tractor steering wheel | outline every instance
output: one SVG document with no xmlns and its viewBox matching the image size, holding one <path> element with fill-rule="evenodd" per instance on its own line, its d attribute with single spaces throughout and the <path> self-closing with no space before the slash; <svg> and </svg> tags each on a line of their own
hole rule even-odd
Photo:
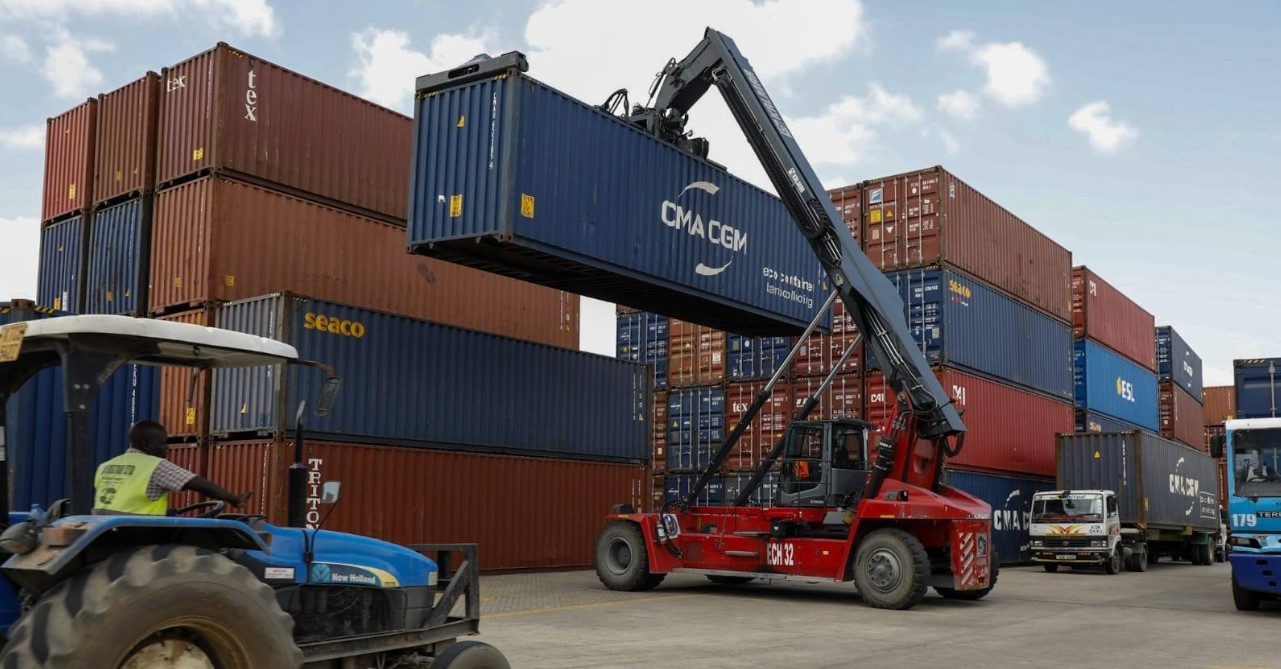
<svg viewBox="0 0 1281 669">
<path fill-rule="evenodd" d="M 208 511 L 200 514 L 194 517 L 201 518 L 211 518 L 215 517 L 223 511 L 227 506 L 226 502 L 219 500 L 210 500 L 196 503 L 175 509 L 170 511 L 168 515 L 173 516 L 182 516 L 193 511 L 207 507 L 213 507 Z"/>
</svg>

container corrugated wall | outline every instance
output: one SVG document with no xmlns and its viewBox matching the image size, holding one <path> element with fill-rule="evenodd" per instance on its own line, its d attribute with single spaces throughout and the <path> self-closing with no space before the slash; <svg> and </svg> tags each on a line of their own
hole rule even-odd
<svg viewBox="0 0 1281 669">
<path fill-rule="evenodd" d="M 1202 395 L 1204 408 L 1204 419 L 1206 425 L 1221 424 L 1225 421 L 1235 418 L 1236 411 L 1234 386 L 1205 387 Z"/>
<path fill-rule="evenodd" d="M 966 275 L 951 270 L 925 269 L 898 272 L 888 275 L 904 302 L 905 317 L 916 341 L 930 363 L 954 365 L 1019 386 L 1065 399 L 1072 398 L 1071 332 L 1065 324 Z M 880 369 L 877 362 L 869 353 L 869 369 Z"/>
<path fill-rule="evenodd" d="M 156 134 L 159 97 L 159 76 L 149 71 L 144 77 L 116 90 L 98 97 L 93 202 L 98 204 L 151 191 L 155 185 Z"/>
<path fill-rule="evenodd" d="M 667 470 L 675 472 L 695 471 L 710 463 L 711 456 L 723 442 L 727 433 L 725 427 L 726 397 L 724 387 L 711 387 L 674 389 L 668 391 L 667 438 Z M 735 448 L 742 449 L 741 443 Z"/>
<path fill-rule="evenodd" d="M 944 389 L 957 400 L 958 407 L 963 410 L 967 432 L 964 447 L 959 456 L 948 461 L 952 464 L 963 468 L 1048 476 L 1054 473 L 1054 441 L 1057 434 L 1073 432 L 1074 412 L 1071 404 L 950 368 L 936 368 L 935 373 Z M 875 424 L 884 420 L 892 406 L 893 394 L 887 390 L 883 374 L 871 373 L 866 380 L 867 420 Z"/>
<path fill-rule="evenodd" d="M 1156 371 L 1156 343 L 1153 335 L 1155 327 L 1154 317 L 1127 296 L 1083 265 L 1072 270 L 1072 320 L 1074 337 L 1092 339 L 1149 370 Z"/>
<path fill-rule="evenodd" d="M 205 462 L 209 450 L 207 446 L 196 444 L 176 444 L 169 446 L 167 457 L 169 461 L 200 476 L 205 473 Z M 178 508 L 206 500 L 204 496 L 198 492 L 189 490 L 176 493 L 169 493 L 170 508 Z"/>
<path fill-rule="evenodd" d="M 1267 358 L 1265 359 L 1246 359 L 1234 360 L 1234 375 L 1235 419 L 1281 417 L 1281 358 Z"/>
<path fill-rule="evenodd" d="M 673 318 L 669 320 L 668 384 L 672 387 L 684 387 L 708 385 L 723 382 L 726 374 L 726 355 L 727 337 L 725 332 L 701 325 Z"/>
<path fill-rule="evenodd" d="M 768 379 L 780 368 L 792 346 L 792 337 L 754 337 L 728 333 L 726 358 L 727 364 L 726 378 L 737 381 Z"/>
<path fill-rule="evenodd" d="M 1076 410 L 1076 432 L 1091 432 L 1095 433 L 1106 432 L 1121 432 L 1142 430 L 1139 426 L 1098 412 L 1085 410 Z"/>
<path fill-rule="evenodd" d="M 1122 523 L 1135 523 L 1158 529 L 1183 530 L 1188 527 L 1205 531 L 1217 531 L 1219 527 L 1218 471 L 1214 460 L 1193 448 L 1143 432 L 1060 435 L 1057 446 L 1057 482 L 1061 487 L 1075 489 L 1110 489 L 1117 493 Z"/>
<path fill-rule="evenodd" d="M 162 186 L 208 169 L 233 172 L 304 192 L 316 197 L 398 221 L 405 220 L 413 122 L 407 117 L 222 44 L 165 70 L 160 104 L 157 179 Z"/>
<path fill-rule="evenodd" d="M 1156 355 L 1158 376 L 1161 381 L 1173 381 L 1198 402 L 1202 402 L 1203 385 L 1202 374 L 1202 359 L 1185 341 L 1172 326 L 1158 326 L 1156 330 Z"/>
<path fill-rule="evenodd" d="M 942 264 L 954 266 L 1033 305 L 1060 320 L 1068 321 L 1071 317 L 1070 252 L 939 166 L 922 170 L 863 182 L 864 249 L 873 262 L 885 271 Z"/>
<path fill-rule="evenodd" d="M 1176 440 L 1204 452 L 1204 413 L 1202 405 L 1194 398 L 1173 382 L 1165 381 L 1159 383 L 1159 423 L 1160 433 L 1164 438 Z"/>
<path fill-rule="evenodd" d="M 716 167 L 680 151 L 606 113 L 526 77 L 511 73 L 507 77 L 466 84 L 418 98 L 409 241 L 412 251 L 479 266 L 551 286 L 714 327 L 754 335 L 786 335 L 805 327 L 822 305 L 829 287 L 817 259 L 780 200 Z"/>
<path fill-rule="evenodd" d="M 171 439 L 187 441 L 208 436 L 208 422 L 212 372 L 199 373 L 193 369 L 178 367 L 164 367 L 159 370 L 160 380 L 159 419 L 167 428 Z M 211 327 L 214 323 L 214 308 L 203 307 L 162 317 L 161 320 Z M 187 400 L 192 391 L 191 378 L 199 375 L 190 407 Z"/>
<path fill-rule="evenodd" d="M 147 292 L 149 277 L 147 261 L 150 255 L 150 203 L 140 196 L 94 212 L 91 226 L 85 288 L 86 312 L 97 314 L 121 314 L 142 316 L 147 314 Z"/>
<path fill-rule="evenodd" d="M 46 126 L 43 198 L 41 221 L 48 222 L 74 213 L 87 211 L 93 202 L 92 198 L 97 100 L 92 99 L 56 117 L 48 119 Z"/>
<path fill-rule="evenodd" d="M 655 388 L 666 388 L 668 378 L 669 321 L 667 317 L 647 312 L 635 312 L 617 315 L 616 358 L 647 364 L 653 368 Z"/>
<path fill-rule="evenodd" d="M 1092 410 L 1127 421 L 1145 429 L 1156 431 L 1158 427 L 1157 412 L 1158 392 L 1155 374 L 1093 341 L 1078 340 L 1074 342 L 1074 393 L 1077 408 Z"/>
<path fill-rule="evenodd" d="M 271 337 L 295 345 L 302 358 L 332 365 L 344 383 L 330 416 L 308 420 L 309 433 L 368 443 L 428 444 L 512 453 L 648 462 L 650 380 L 644 365 L 304 297 L 275 295 L 222 305 L 217 312 L 216 327 Z M 324 375 L 310 368 L 292 368 L 286 397 L 281 373 L 271 369 L 218 371 L 215 375 L 212 425 L 213 434 L 276 433 L 292 428 L 293 406 L 302 399 L 313 399 Z"/>
<path fill-rule="evenodd" d="M 45 227 L 41 229 L 40 260 L 37 282 L 37 302 L 42 306 L 71 313 L 78 313 L 82 307 L 83 271 L 85 260 L 85 247 L 84 240 L 86 215 L 80 215 Z"/>
<path fill-rule="evenodd" d="M 792 398 L 789 381 L 781 381 L 775 387 L 772 393 L 740 438 L 730 456 L 721 468 L 728 470 L 744 470 L 754 468 L 764 456 L 770 452 L 776 442 L 781 438 L 791 420 Z M 729 435 L 740 422 L 747 409 L 766 385 L 765 381 L 729 383 L 725 391 L 725 437 Z"/>
<path fill-rule="evenodd" d="M 479 559 L 482 570 L 589 566 L 592 562 L 592 547 L 603 516 L 614 503 L 629 503 L 643 509 L 649 499 L 649 474 L 645 466 L 534 458 L 311 441 L 307 445 L 308 464 L 322 481 L 342 481 L 342 500 L 323 527 L 327 529 L 357 533 L 396 543 L 479 543 Z M 280 523 L 285 518 L 286 471 L 292 455 L 292 445 L 261 441 L 219 443 L 211 450 L 208 477 L 234 490 L 256 490 L 255 498 L 246 505 Z"/>
<path fill-rule="evenodd" d="M 1031 556 L 1028 549 L 1030 542 L 1029 527 L 1032 497 L 1035 493 L 1055 489 L 1054 478 L 1001 475 L 953 469 L 948 469 L 944 482 L 948 485 L 976 496 L 992 507 L 992 536 L 1000 564 L 1016 564 L 1028 562 Z"/>
<path fill-rule="evenodd" d="M 277 291 L 292 291 L 330 300 L 576 349 L 579 343 L 579 301 L 577 296 L 451 264 L 405 254 L 403 230 L 391 224 L 241 182 L 209 176 L 163 191 L 156 196 L 152 241 L 150 312 L 165 313 L 215 301 L 241 300 Z"/>
</svg>

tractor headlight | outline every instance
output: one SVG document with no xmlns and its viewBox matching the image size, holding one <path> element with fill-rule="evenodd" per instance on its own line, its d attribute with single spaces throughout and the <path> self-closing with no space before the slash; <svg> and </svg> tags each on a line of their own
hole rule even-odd
<svg viewBox="0 0 1281 669">
<path fill-rule="evenodd" d="M 1044 541 L 1037 539 L 1032 539 L 1030 546 L 1036 548 L 1042 548 L 1044 545 Z"/>
<path fill-rule="evenodd" d="M 1108 545 L 1106 540 L 1094 540 L 1091 543 L 1091 547 L 1104 548 Z"/>
</svg>

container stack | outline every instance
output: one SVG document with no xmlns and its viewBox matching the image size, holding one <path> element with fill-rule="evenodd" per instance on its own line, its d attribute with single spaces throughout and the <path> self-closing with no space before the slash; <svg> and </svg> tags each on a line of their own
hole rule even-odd
<svg viewBox="0 0 1281 669">
<path fill-rule="evenodd" d="M 1074 341 L 1074 386 L 1077 411 L 1077 432 L 1111 432 L 1141 430 L 1156 432 L 1159 428 L 1155 330 L 1154 317 L 1125 295 L 1085 266 L 1078 266 L 1072 272 L 1072 317 Z"/>
<path fill-rule="evenodd" d="M 1210 443 L 1214 436 L 1221 437 L 1225 435 L 1225 421 L 1235 419 L 1235 386 L 1217 386 L 1215 387 L 1205 387 L 1202 394 L 1203 400 L 1203 414 L 1205 423 L 1203 451 L 1212 454 Z M 1220 492 L 1220 503 L 1226 510 L 1228 501 L 1227 466 L 1226 457 L 1218 457 Z"/>
<path fill-rule="evenodd" d="M 1162 437 L 1180 442 L 1208 453 L 1204 437 L 1204 411 L 1202 395 L 1203 390 L 1201 358 L 1187 344 L 1172 326 L 1158 326 L 1155 331 L 1158 380 L 1160 433 Z"/>
<path fill-rule="evenodd" d="M 1281 358 L 1262 358 L 1234 360 L 1234 389 L 1235 417 L 1240 419 L 1281 417 Z"/>
</svg>

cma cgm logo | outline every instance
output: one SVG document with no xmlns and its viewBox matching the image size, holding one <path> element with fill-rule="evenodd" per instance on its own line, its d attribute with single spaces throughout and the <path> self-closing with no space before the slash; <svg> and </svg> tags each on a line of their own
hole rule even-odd
<svg viewBox="0 0 1281 669">
<path fill-rule="evenodd" d="M 1132 403 L 1136 402 L 1133 385 L 1131 382 L 1126 381 L 1119 376 L 1116 381 L 1116 390 L 1119 397 L 1124 400 Z"/>
<path fill-rule="evenodd" d="M 670 228 L 704 240 L 716 246 L 725 248 L 736 253 L 743 253 L 747 246 L 748 239 L 745 233 L 729 224 L 709 217 L 705 218 L 700 214 L 677 201 L 666 200 L 661 203 L 660 217 L 664 225 Z M 719 187 L 710 182 L 696 181 L 686 186 L 674 200 L 680 200 L 688 191 L 701 191 L 713 196 L 719 192 Z M 732 263 L 733 259 L 718 267 L 709 266 L 699 261 L 694 271 L 701 276 L 715 276 L 725 271 Z"/>
</svg>

